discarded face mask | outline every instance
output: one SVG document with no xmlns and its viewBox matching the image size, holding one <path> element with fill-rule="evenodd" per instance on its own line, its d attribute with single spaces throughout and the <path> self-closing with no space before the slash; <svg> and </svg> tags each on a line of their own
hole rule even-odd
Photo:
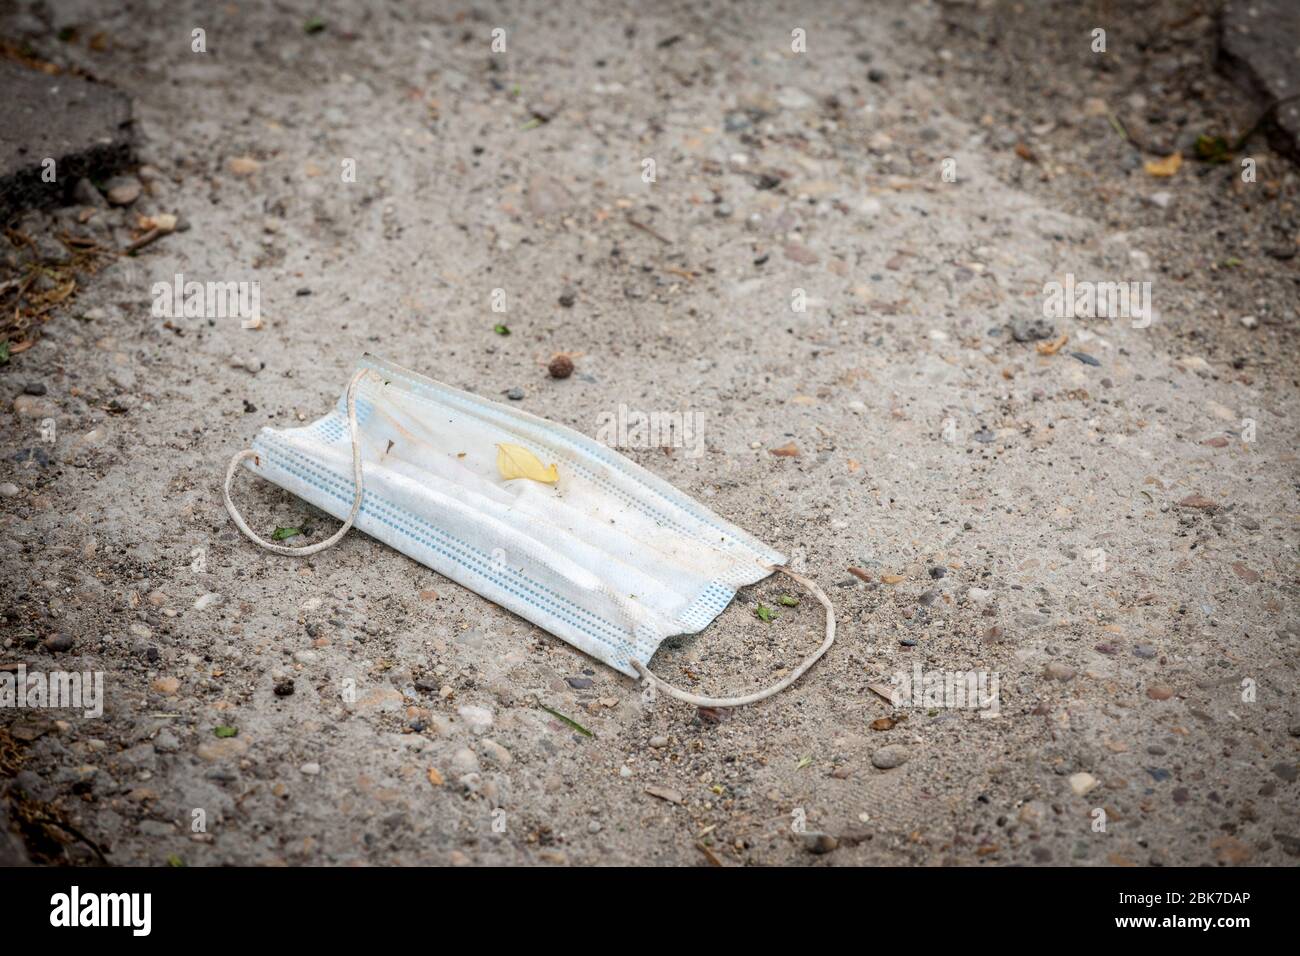
<svg viewBox="0 0 1300 956">
<path fill-rule="evenodd" d="M 282 430 L 264 427 L 251 447 L 232 458 L 224 483 L 225 506 L 242 532 L 268 551 L 287 556 L 315 554 L 335 544 L 353 525 L 422 564 L 515 613 L 623 673 L 640 678 L 673 697 L 701 706 L 738 706 L 768 697 L 795 682 L 834 643 L 835 619 L 830 601 L 814 583 L 786 568 L 784 557 L 623 456 L 574 430 L 442 384 L 366 355 L 334 411 L 309 426 Z M 820 646 L 778 683 L 743 697 L 713 698 L 691 694 L 668 685 L 648 670 L 649 661 L 667 636 L 701 632 L 731 601 L 737 589 L 765 578 L 780 570 L 805 586 L 826 608 L 826 634 Z M 261 539 L 250 529 L 231 500 L 231 486 L 240 464 L 345 522 L 329 539 L 305 547 L 290 547 Z"/>
</svg>

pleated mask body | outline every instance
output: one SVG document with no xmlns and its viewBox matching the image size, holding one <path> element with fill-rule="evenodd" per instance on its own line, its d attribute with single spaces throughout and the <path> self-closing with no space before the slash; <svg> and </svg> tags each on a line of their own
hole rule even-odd
<svg viewBox="0 0 1300 956">
<path fill-rule="evenodd" d="M 354 526 L 446 577 L 513 612 L 625 674 L 637 676 L 633 661 L 646 666 L 665 637 L 702 631 L 731 601 L 737 589 L 765 578 L 785 557 L 638 465 L 575 430 L 442 384 L 368 355 L 358 366 L 372 371 L 360 379 L 356 393 L 357 436 L 364 474 L 363 495 Z M 339 519 L 350 514 L 356 488 L 345 398 L 330 414 L 303 428 L 261 430 L 245 463 L 253 471 Z M 500 445 L 524 448 L 544 465 L 556 464 L 557 482 L 504 478 L 497 464 Z"/>
</svg>

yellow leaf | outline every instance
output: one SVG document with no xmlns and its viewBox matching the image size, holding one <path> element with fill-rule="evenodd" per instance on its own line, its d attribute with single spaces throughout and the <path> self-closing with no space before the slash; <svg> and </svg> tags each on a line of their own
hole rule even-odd
<svg viewBox="0 0 1300 956">
<path fill-rule="evenodd" d="M 1150 176 L 1166 178 L 1174 176 L 1182 165 L 1182 157 L 1180 152 L 1176 152 L 1166 157 L 1156 160 L 1147 160 L 1144 165 L 1145 170 Z"/>
<path fill-rule="evenodd" d="M 497 466 L 503 479 L 508 480 L 523 478 L 549 484 L 557 482 L 559 477 L 557 467 L 553 462 L 549 467 L 544 467 L 539 459 L 527 449 L 514 444 L 498 444 Z"/>
</svg>

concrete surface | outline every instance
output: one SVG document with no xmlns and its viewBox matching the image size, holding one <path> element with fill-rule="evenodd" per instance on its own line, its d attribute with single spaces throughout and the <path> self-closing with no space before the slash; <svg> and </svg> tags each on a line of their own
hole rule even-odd
<svg viewBox="0 0 1300 956">
<path fill-rule="evenodd" d="M 71 186 L 82 178 L 104 179 L 130 163 L 132 139 L 130 101 L 124 94 L 76 75 L 52 75 L 0 60 L 0 127 L 5 133 L 0 139 L 0 217 L 28 207 L 49 207 L 71 198 Z M 54 159 L 53 180 L 46 174 L 46 159 Z"/>
<path fill-rule="evenodd" d="M 1179 3 L 1108 14 L 1108 53 L 1088 51 L 1094 12 L 986 4 L 633 4 L 574 0 L 523 13 L 487 4 L 356 10 L 345 4 L 137 5 L 84 14 L 107 48 L 67 43 L 58 52 L 131 93 L 140 123 L 143 195 L 128 208 L 87 206 L 24 222 L 32 234 L 66 224 L 123 248 L 139 214 L 178 213 L 191 225 L 104 269 L 0 376 L 14 410 L 0 421 L 0 547 L 5 603 L 3 660 L 105 672 L 105 715 L 29 711 L 0 716 L 22 740 L 27 783 L 121 864 L 302 864 L 1293 865 L 1300 846 L 1297 806 L 1296 170 L 1253 141 L 1258 180 L 1188 157 L 1171 178 L 1148 174 L 1133 140 L 1182 149 L 1200 133 L 1243 123 L 1251 108 L 1213 71 L 1216 21 Z M 263 425 L 308 421 L 333 404 L 364 350 L 497 400 L 519 388 L 524 408 L 592 434 L 619 408 L 701 416 L 705 454 L 636 447 L 625 453 L 804 565 L 836 602 L 841 636 L 826 658 L 779 698 L 725 714 L 649 699 L 629 680 L 360 534 L 306 560 L 267 556 L 241 537 L 220 504 L 224 464 Z M 765 685 L 815 645 L 823 624 L 815 601 L 783 606 L 784 582 L 754 586 L 702 634 L 659 651 L 656 673 L 712 694 Z M 180 274 L 197 281 L 260 281 L 263 322 L 151 315 L 151 286 Z M 1150 281 L 1153 320 L 1051 318 L 1035 340 L 1047 282 Z M 945 706 L 893 706 L 872 689 L 921 669 L 998 676 L 999 716 Z M 255 528 L 306 527 L 320 541 L 335 524 L 274 488 L 243 477 L 237 491 Z M 572 378 L 547 377 L 554 352 L 575 354 Z M 209 54 L 189 52 L 194 26 L 206 27 Z M 495 27 L 507 30 L 507 52 L 489 51 Z"/>
<path fill-rule="evenodd" d="M 1300 6 L 1287 0 L 1236 0 L 1225 4 L 1221 18 L 1221 50 L 1230 74 L 1255 95 L 1260 111 L 1273 107 L 1266 123 L 1277 148 L 1300 161 Z"/>
</svg>

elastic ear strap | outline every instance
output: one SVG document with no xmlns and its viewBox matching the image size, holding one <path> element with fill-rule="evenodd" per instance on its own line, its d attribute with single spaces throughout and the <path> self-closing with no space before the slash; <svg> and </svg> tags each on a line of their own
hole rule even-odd
<svg viewBox="0 0 1300 956">
<path fill-rule="evenodd" d="M 361 506 L 363 498 L 363 476 L 356 408 L 356 394 L 360 381 L 369 370 L 363 369 L 356 372 L 349 383 L 346 396 L 349 435 L 352 447 L 353 471 L 355 486 L 355 494 L 350 512 L 343 524 L 333 535 L 321 542 L 300 547 L 291 547 L 265 540 L 251 530 L 232 501 L 231 491 L 234 478 L 241 463 L 250 458 L 257 461 L 257 453 L 250 449 L 238 452 L 230 461 L 224 483 L 224 498 L 226 507 L 234 522 L 244 535 L 267 551 L 284 556 L 306 556 L 325 550 L 337 543 L 352 526 Z"/>
<path fill-rule="evenodd" d="M 634 660 L 631 663 L 643 680 L 668 695 L 686 703 L 702 707 L 735 707 L 757 702 L 777 694 L 794 683 L 819 659 L 824 655 L 834 642 L 836 623 L 834 609 L 829 599 L 815 583 L 784 566 L 778 567 L 772 566 L 772 570 L 784 573 L 805 587 L 826 609 L 826 632 L 822 644 L 808 656 L 789 674 L 776 683 L 754 693 L 739 697 L 718 698 L 695 695 L 672 686 L 653 674 L 646 665 Z"/>
</svg>

